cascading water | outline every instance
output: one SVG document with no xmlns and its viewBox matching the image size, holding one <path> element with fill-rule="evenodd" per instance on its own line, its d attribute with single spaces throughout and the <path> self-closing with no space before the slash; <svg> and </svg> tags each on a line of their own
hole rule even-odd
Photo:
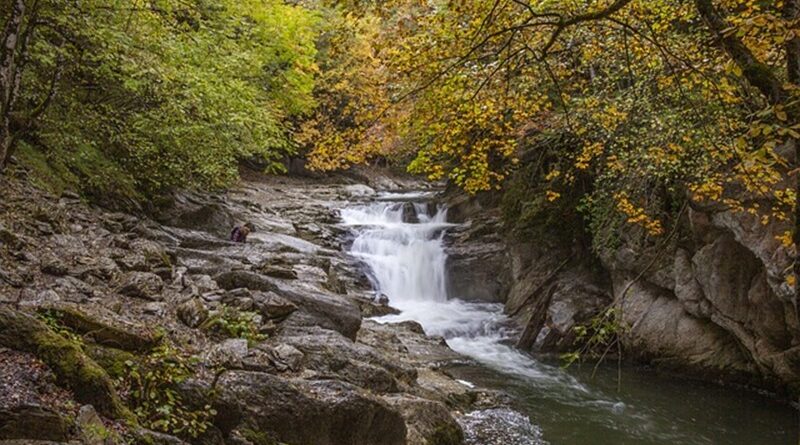
<svg viewBox="0 0 800 445">
<path fill-rule="evenodd" d="M 626 374 L 627 384 L 621 393 L 613 385 L 617 370 L 599 368 L 600 375 L 606 377 L 587 385 L 557 366 L 547 365 L 511 347 L 515 334 L 500 305 L 462 301 L 447 292 L 444 233 L 455 225 L 447 223 L 445 208 L 424 203 L 430 194 L 387 194 L 370 203 L 343 209 L 340 217 L 355 235 L 350 253 L 369 267 L 373 286 L 378 294 L 386 295 L 400 314 L 380 317 L 379 322 L 418 321 L 428 334 L 443 336 L 452 349 L 477 361 L 481 366 L 468 368 L 461 376 L 512 393 L 526 405 L 526 412 L 544 431 L 545 442 L 539 427 L 529 423 L 526 418 L 513 411 L 489 410 L 466 415 L 464 424 L 470 444 L 534 445 L 548 443 L 555 445 L 617 445 L 626 444 L 649 445 L 784 444 L 791 433 L 775 427 L 785 425 L 792 415 L 783 409 L 758 404 L 744 397 L 666 381 L 647 380 L 637 373 Z M 758 421 L 757 428 L 742 428 L 735 407 L 745 406 L 749 417 Z M 682 394 L 688 388 L 694 392 L 690 404 Z M 579 369 L 576 376 L 589 380 Z M 487 434 L 498 440 L 486 440 Z"/>
</svg>

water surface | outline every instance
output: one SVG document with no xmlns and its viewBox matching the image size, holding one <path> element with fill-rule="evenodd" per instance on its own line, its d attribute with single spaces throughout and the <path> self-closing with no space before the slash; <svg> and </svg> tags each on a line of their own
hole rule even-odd
<svg viewBox="0 0 800 445">
<path fill-rule="evenodd" d="M 472 443 L 483 445 L 498 443 L 505 445 L 549 444 L 554 445 L 786 445 L 798 443 L 797 414 L 792 408 L 754 393 L 661 376 L 645 370 L 627 367 L 622 369 L 622 382 L 618 389 L 616 366 L 601 366 L 593 377 L 591 367 L 563 369 L 559 366 L 520 352 L 512 346 L 517 333 L 498 304 L 465 302 L 446 292 L 446 256 L 442 234 L 454 225 L 447 223 L 446 209 L 428 205 L 421 194 L 394 194 L 382 196 L 372 203 L 342 210 L 342 220 L 356 235 L 350 253 L 369 267 L 375 292 L 386 295 L 401 314 L 379 318 L 380 322 L 418 321 L 430 335 L 442 335 L 451 348 L 474 360 L 475 365 L 462 365 L 450 371 L 464 382 L 505 391 L 515 397 L 517 413 L 512 411 L 476 413 L 466 421 L 467 434 Z M 513 430 L 512 439 L 506 439 L 501 430 Z"/>
</svg>

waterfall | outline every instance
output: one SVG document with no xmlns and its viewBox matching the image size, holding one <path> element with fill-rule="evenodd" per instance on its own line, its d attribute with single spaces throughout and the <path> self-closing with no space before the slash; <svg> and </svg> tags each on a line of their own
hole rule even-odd
<svg viewBox="0 0 800 445">
<path fill-rule="evenodd" d="M 374 287 L 379 294 L 384 294 L 394 303 L 400 304 L 412 301 L 447 301 L 445 262 L 446 258 L 442 237 L 446 228 L 451 225 L 446 222 L 446 209 L 419 202 L 399 202 L 379 201 L 365 206 L 342 210 L 341 216 L 345 224 L 358 227 L 358 235 L 351 248 L 351 254 L 365 262 L 370 268 Z"/>
<path fill-rule="evenodd" d="M 448 295 L 446 284 L 446 253 L 443 235 L 456 225 L 447 223 L 447 209 L 424 202 L 430 194 L 381 194 L 372 202 L 359 204 L 341 210 L 342 222 L 355 236 L 349 253 L 367 266 L 373 286 L 377 293 L 386 295 L 400 313 L 376 318 L 378 322 L 389 323 L 413 320 L 421 324 L 428 335 L 443 336 L 449 347 L 476 362 L 457 369 L 461 383 L 492 384 L 521 398 L 535 424 L 531 424 L 526 416 L 507 409 L 480 410 L 467 414 L 461 421 L 469 445 L 500 443 L 507 445 L 544 445 L 552 438 L 553 445 L 591 444 L 704 445 L 722 442 L 704 434 L 712 429 L 697 429 L 695 418 L 706 416 L 710 425 L 727 415 L 736 420 L 741 401 L 714 410 L 720 393 L 712 392 L 712 397 L 694 407 L 686 404 L 684 382 L 674 383 L 644 379 L 635 374 L 625 378 L 625 391 L 618 392 L 614 384 L 619 370 L 600 368 L 608 378 L 594 381 L 592 367 L 588 369 L 591 377 L 576 370 L 589 384 L 583 382 L 554 364 L 548 364 L 513 347 L 518 332 L 515 325 L 506 317 L 500 304 L 464 301 L 457 295 Z M 746 438 L 752 424 L 747 427 L 724 432 L 741 439 L 724 443 L 768 443 Z M 657 390 L 660 384 L 674 390 Z"/>
</svg>

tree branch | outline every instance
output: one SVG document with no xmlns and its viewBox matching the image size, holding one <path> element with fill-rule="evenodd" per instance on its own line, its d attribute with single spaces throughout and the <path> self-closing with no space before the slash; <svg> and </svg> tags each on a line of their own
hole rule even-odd
<svg viewBox="0 0 800 445">
<path fill-rule="evenodd" d="M 739 67 L 750 84 L 761 92 L 772 105 L 783 103 L 788 97 L 779 78 L 773 74 L 769 67 L 757 59 L 746 45 L 734 34 L 729 31 L 729 25 L 712 4 L 712 0 L 695 0 L 696 7 L 701 16 L 729 56 Z"/>
</svg>

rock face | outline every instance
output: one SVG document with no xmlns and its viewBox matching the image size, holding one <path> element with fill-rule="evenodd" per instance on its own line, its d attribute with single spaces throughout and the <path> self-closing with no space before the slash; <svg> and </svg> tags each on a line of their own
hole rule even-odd
<svg viewBox="0 0 800 445">
<path fill-rule="evenodd" d="M 491 200 L 452 198 L 454 219 L 468 223 L 469 228 L 450 240 L 454 260 L 452 280 L 465 283 L 480 294 L 501 293 L 508 313 L 518 321 L 521 331 L 519 346 L 525 349 L 542 352 L 572 351 L 576 328 L 607 308 L 615 307 L 626 328 L 622 340 L 628 356 L 674 371 L 709 379 L 748 384 L 775 390 L 800 390 L 800 328 L 793 290 L 787 283 L 787 274 L 791 273 L 791 254 L 778 240 L 779 235 L 791 229 L 787 224 L 773 221 L 765 225 L 754 215 L 710 207 L 690 207 L 680 223 L 683 237 L 656 251 L 642 248 L 637 231 L 629 227 L 619 232 L 620 242 L 615 248 L 603 250 L 597 258 L 585 248 L 547 239 L 524 242 L 509 237 L 501 242 L 481 233 L 499 233 L 503 230 L 498 221 L 486 216 L 498 211 Z M 508 277 L 510 283 L 504 295 L 498 286 L 489 291 L 484 283 L 492 283 L 491 277 Z"/>
</svg>

